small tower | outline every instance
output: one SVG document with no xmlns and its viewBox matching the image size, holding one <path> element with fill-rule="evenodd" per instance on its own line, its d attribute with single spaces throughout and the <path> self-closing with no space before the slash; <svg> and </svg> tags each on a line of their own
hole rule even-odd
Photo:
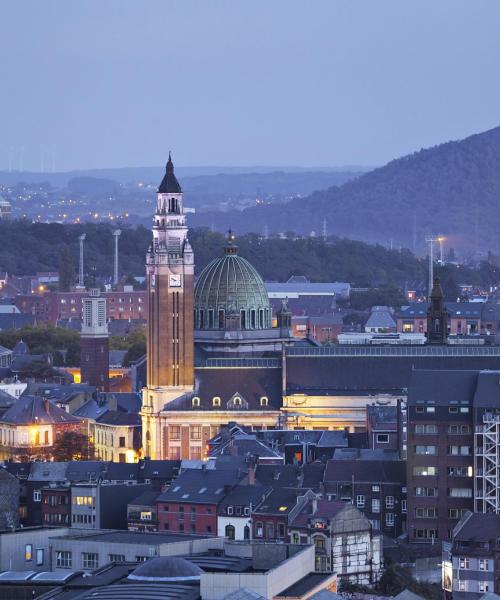
<svg viewBox="0 0 500 600">
<path fill-rule="evenodd" d="M 280 308 L 276 313 L 277 321 L 277 326 L 280 331 L 280 337 L 292 337 L 292 314 L 288 308 L 288 299 L 283 299 L 282 304 Z"/>
<path fill-rule="evenodd" d="M 444 294 L 440 283 L 440 279 L 437 274 L 433 280 L 433 285 L 430 297 L 430 305 L 427 314 L 427 344 L 446 344 L 447 340 L 447 332 L 449 315 L 444 305 Z"/>
<path fill-rule="evenodd" d="M 106 299 L 101 297 L 99 289 L 91 289 L 88 297 L 83 299 L 83 314 L 81 334 L 81 381 L 95 387 L 102 392 L 109 392 L 109 337 L 106 318 Z"/>
</svg>

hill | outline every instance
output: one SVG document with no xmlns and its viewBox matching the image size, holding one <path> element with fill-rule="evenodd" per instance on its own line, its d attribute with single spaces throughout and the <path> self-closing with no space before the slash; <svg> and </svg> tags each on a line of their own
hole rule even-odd
<svg viewBox="0 0 500 600">
<path fill-rule="evenodd" d="M 497 224 L 500 218 L 500 127 L 457 141 L 448 142 L 395 160 L 340 186 L 313 193 L 309 197 L 291 200 L 285 207 L 261 206 L 223 215 L 197 214 L 191 221 L 196 225 L 215 223 L 221 229 L 231 226 L 239 231 L 262 232 L 266 226 L 270 232 L 294 231 L 302 234 L 320 233 L 326 218 L 328 233 L 387 245 L 390 239 L 397 245 L 422 251 L 425 235 L 430 232 L 443 234 L 449 238 L 448 244 L 458 249 L 500 250 L 500 239 L 497 232 Z"/>
</svg>

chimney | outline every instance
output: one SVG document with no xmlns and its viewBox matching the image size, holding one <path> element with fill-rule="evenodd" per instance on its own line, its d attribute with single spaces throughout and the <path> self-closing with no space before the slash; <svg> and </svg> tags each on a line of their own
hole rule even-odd
<svg viewBox="0 0 500 600">
<path fill-rule="evenodd" d="M 317 496 L 314 496 L 313 500 L 312 498 L 312 513 L 313 517 L 316 513 L 318 508 L 317 500 Z"/>
<path fill-rule="evenodd" d="M 254 485 L 256 484 L 255 473 L 256 467 L 254 458 L 252 457 L 249 462 L 248 469 L 248 485 Z"/>
</svg>

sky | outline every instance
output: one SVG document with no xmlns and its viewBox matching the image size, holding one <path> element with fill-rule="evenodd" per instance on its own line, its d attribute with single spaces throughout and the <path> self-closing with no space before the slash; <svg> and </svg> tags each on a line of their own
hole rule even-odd
<svg viewBox="0 0 500 600">
<path fill-rule="evenodd" d="M 163 165 L 171 148 L 177 165 L 252 166 L 298 165 L 307 167 L 382 164 L 399 156 L 452 139 L 458 139 L 500 125 L 500 1 L 492 0 L 117 0 L 1 0 L 0 5 L 0 169 L 56 170 Z"/>
</svg>

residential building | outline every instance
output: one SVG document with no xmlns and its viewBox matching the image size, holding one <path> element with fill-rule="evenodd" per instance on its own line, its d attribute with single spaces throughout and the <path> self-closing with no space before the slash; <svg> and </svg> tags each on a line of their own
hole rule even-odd
<svg viewBox="0 0 500 600">
<path fill-rule="evenodd" d="M 217 536 L 217 510 L 218 506 L 225 496 L 240 482 L 243 477 L 242 473 L 232 470 L 212 470 L 204 468 L 184 470 L 157 499 L 158 523 L 158 530 L 176 533 L 186 533 Z"/>
<path fill-rule="evenodd" d="M 427 543 L 450 539 L 453 529 L 465 512 L 474 508 L 474 481 L 473 474 L 474 458 L 473 454 L 474 442 L 472 411 L 478 375 L 477 371 L 427 371 L 413 371 L 408 398 L 408 445 L 407 468 L 408 503 L 408 531 L 410 541 Z"/>
<path fill-rule="evenodd" d="M 108 410 L 101 416 L 96 418 L 94 428 L 94 441 L 96 454 L 101 460 L 105 460 L 130 463 L 137 462 L 141 445 L 141 419 L 138 413 L 130 412 L 125 412 L 118 410 Z"/>
<path fill-rule="evenodd" d="M 17 460 L 21 461 L 50 458 L 54 442 L 65 432 L 81 432 L 82 420 L 69 414 L 46 399 L 38 396 L 23 395 L 17 399 L 13 405 L 0 417 L 0 458 Z"/>
<path fill-rule="evenodd" d="M 324 477 L 324 498 L 352 503 L 357 508 L 366 515 L 373 529 L 381 532 L 391 538 L 396 538 L 406 531 L 407 519 L 407 499 L 406 466 L 404 461 L 398 460 L 392 460 L 383 455 L 386 451 L 349 449 L 342 452 L 343 458 L 337 458 L 337 452 L 333 460 L 328 461 Z M 372 454 L 371 459 L 367 458 L 368 453 Z M 363 458 L 356 458 L 362 453 Z"/>
<path fill-rule="evenodd" d="M 140 494 L 128 503 L 127 510 L 127 527 L 129 531 L 158 531 L 157 508 L 156 501 L 159 495 L 159 490 L 149 489 Z"/>
<path fill-rule="evenodd" d="M 338 501 L 320 500 L 312 498 L 290 519 L 289 530 L 290 541 L 295 544 L 301 543 L 313 544 L 315 549 L 315 567 L 317 571 L 332 571 L 343 581 L 363 585 L 375 584 L 381 577 L 383 570 L 382 536 L 372 532 L 372 527 L 367 518 L 352 504 Z"/>
<path fill-rule="evenodd" d="M 57 526 L 71 526 L 71 488 L 67 486 L 51 486 L 41 488 L 41 523 L 44 527 Z"/>
<path fill-rule="evenodd" d="M 217 535 L 233 540 L 247 541 L 252 539 L 252 516 L 255 508 L 259 506 L 261 502 L 265 500 L 266 496 L 272 492 L 272 488 L 263 486 L 258 484 L 253 480 L 253 484 L 249 481 L 247 485 L 241 484 L 236 486 L 222 499 L 217 508 Z"/>
<path fill-rule="evenodd" d="M 451 543 L 447 545 L 443 560 L 443 586 L 446 591 L 452 592 L 453 600 L 470 600 L 479 599 L 486 593 L 500 593 L 500 516 L 493 514 L 475 513 L 467 512 L 456 526 L 453 532 Z"/>
<path fill-rule="evenodd" d="M 397 325 L 393 315 L 393 309 L 387 306 L 373 306 L 369 317 L 365 325 L 365 332 L 370 333 L 392 333 L 397 331 Z"/>
</svg>

